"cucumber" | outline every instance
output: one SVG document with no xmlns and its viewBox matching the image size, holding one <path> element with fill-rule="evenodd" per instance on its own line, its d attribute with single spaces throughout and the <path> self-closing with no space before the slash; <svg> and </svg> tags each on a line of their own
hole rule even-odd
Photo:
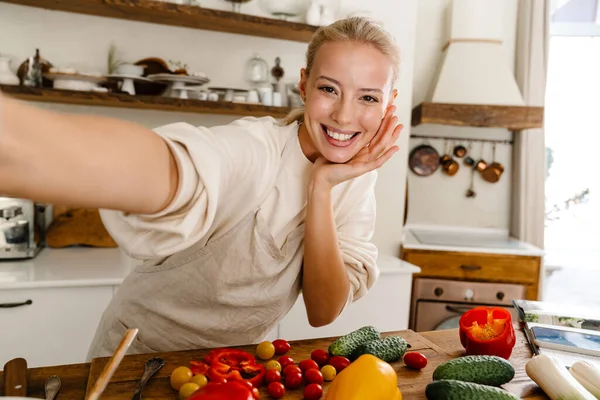
<svg viewBox="0 0 600 400">
<path fill-rule="evenodd" d="M 518 400 L 518 397 L 508 392 L 496 387 L 483 385 L 471 382 L 464 382 L 456 380 L 440 380 L 429 383 L 426 387 L 425 393 L 428 400 L 479 400 L 483 399 L 488 400 Z"/>
<path fill-rule="evenodd" d="M 376 339 L 368 342 L 358 347 L 351 355 L 350 359 L 354 360 L 364 354 L 370 354 L 375 356 L 388 363 L 395 361 L 403 357 L 406 352 L 408 345 L 406 341 L 401 336 L 389 336 L 382 339 Z"/>
<path fill-rule="evenodd" d="M 499 386 L 508 382 L 514 378 L 515 371 L 511 364 L 505 359 L 495 356 L 476 355 L 472 356 L 465 356 L 448 361 L 438 366 L 433 373 L 433 381 L 439 380 L 448 379 L 494 386 Z"/>
<path fill-rule="evenodd" d="M 364 326 L 350 333 L 340 337 L 330 344 L 328 350 L 331 356 L 336 356 L 335 355 L 349 358 L 354 350 L 361 345 L 373 340 L 380 338 L 380 333 L 372 326 Z"/>
</svg>

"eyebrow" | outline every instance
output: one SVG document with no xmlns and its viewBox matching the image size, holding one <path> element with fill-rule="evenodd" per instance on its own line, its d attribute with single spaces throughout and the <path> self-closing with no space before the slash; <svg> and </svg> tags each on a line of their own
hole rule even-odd
<svg viewBox="0 0 600 400">
<path fill-rule="evenodd" d="M 343 86 L 340 82 L 332 78 L 322 75 L 317 78 L 318 79 L 324 79 L 329 81 L 341 87 Z M 358 90 L 362 92 L 374 92 L 383 93 L 383 91 L 379 89 L 375 88 L 362 88 Z"/>
</svg>

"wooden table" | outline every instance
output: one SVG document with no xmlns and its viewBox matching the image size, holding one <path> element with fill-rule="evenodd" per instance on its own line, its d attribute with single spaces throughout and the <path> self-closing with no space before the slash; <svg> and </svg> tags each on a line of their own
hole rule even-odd
<svg viewBox="0 0 600 400">
<path fill-rule="evenodd" d="M 382 336 L 400 335 L 412 346 L 410 350 L 422 352 L 429 360 L 426 368 L 421 371 L 413 371 L 406 368 L 401 360 L 392 364 L 398 375 L 398 382 L 404 399 L 425 399 L 425 387 L 430 381 L 434 370 L 439 364 L 465 354 L 458 338 L 458 330 L 452 330 L 418 333 L 408 330 L 404 331 L 383 333 Z M 162 357 L 165 361 L 165 365 L 150 381 L 142 393 L 145 400 L 157 399 L 178 399 L 177 393 L 169 386 L 169 375 L 177 366 L 188 365 L 189 360 L 202 359 L 208 350 L 198 350 L 144 355 L 126 356 L 101 398 L 130 400 L 142 374 L 145 361 L 152 356 Z M 56 399 L 84 399 L 87 388 L 92 386 L 108 359 L 94 359 L 91 363 L 34 368 L 28 370 L 28 395 L 32 397 L 44 398 L 44 383 L 52 375 L 58 375 L 63 383 Z M 524 399 L 548 399 L 538 387 L 525 375 L 524 366 L 531 355 L 527 342 L 519 330 L 517 342 L 510 360 L 516 371 L 515 378 L 508 384 L 504 388 Z M 288 354 L 297 362 L 310 358 L 310 352 L 318 348 L 327 349 L 333 338 L 318 339 L 290 342 L 292 347 Z M 285 399 L 302 399 L 302 389 L 286 390 Z M 254 354 L 255 346 L 242 346 L 241 348 Z M 0 393 L 4 393 L 2 372 L 0 372 Z M 262 388 L 261 399 L 271 399 Z M 323 388 L 327 389 L 328 383 Z"/>
</svg>

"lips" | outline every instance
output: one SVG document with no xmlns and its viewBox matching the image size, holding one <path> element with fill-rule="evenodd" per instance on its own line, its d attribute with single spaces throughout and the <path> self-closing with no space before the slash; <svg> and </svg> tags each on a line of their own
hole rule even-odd
<svg viewBox="0 0 600 400">
<path fill-rule="evenodd" d="M 360 132 L 345 130 L 341 130 L 337 129 L 321 124 L 322 130 L 328 142 L 333 145 L 337 147 L 346 147 L 352 144 L 352 143 L 360 133 Z"/>
</svg>

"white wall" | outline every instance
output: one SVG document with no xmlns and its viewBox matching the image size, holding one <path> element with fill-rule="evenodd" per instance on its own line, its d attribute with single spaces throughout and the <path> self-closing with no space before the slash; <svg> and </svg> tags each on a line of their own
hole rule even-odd
<svg viewBox="0 0 600 400">
<path fill-rule="evenodd" d="M 454 177 L 448 177 L 439 170 L 433 175 L 425 178 L 419 177 L 409 171 L 408 175 L 409 195 L 407 223 L 482 227 L 508 229 L 510 217 L 511 163 L 511 147 L 507 145 L 498 145 L 496 149 L 497 160 L 505 166 L 506 170 L 500 181 L 495 184 L 490 184 L 476 176 L 475 183 L 476 198 L 468 198 L 464 195 L 470 183 L 470 171 L 462 167 Z M 438 66 L 442 59 L 442 48 L 449 38 L 448 33 L 450 28 L 449 11 L 451 0 L 426 0 L 418 2 L 418 20 L 416 41 L 413 104 L 418 104 L 424 100 L 434 81 Z M 511 139 L 512 135 L 509 131 L 501 129 L 456 127 L 433 125 L 421 125 L 412 129 L 412 133 L 422 135 L 445 136 L 455 136 L 463 138 Z M 505 5 L 505 13 L 497 17 L 503 19 L 503 43 L 508 63 L 514 66 L 517 6 L 518 0 L 502 0 Z M 444 140 L 433 140 L 429 142 L 443 155 L 444 149 Z M 422 143 L 423 139 L 411 139 L 409 150 Z M 492 149 L 491 144 L 486 144 L 485 159 L 490 160 Z M 476 156 L 480 151 L 480 144 L 473 143 Z M 459 142 L 466 146 L 466 142 Z"/>
<path fill-rule="evenodd" d="M 57 66 L 72 66 L 83 70 L 106 72 L 106 58 L 110 43 L 116 44 L 120 57 L 133 61 L 153 56 L 165 59 L 181 60 L 189 65 L 190 69 L 206 73 L 211 80 L 209 86 L 248 87 L 243 79 L 245 62 L 257 51 L 272 67 L 275 57 L 280 56 L 285 73 L 284 82 L 296 82 L 303 63 L 306 44 L 302 43 L 118 20 L 52 11 L 0 3 L 0 53 L 14 57 L 14 68 L 39 48 L 42 56 Z M 398 83 L 400 92 L 396 102 L 400 119 L 407 127 L 399 142 L 403 150 L 381 170 L 377 188 L 378 204 L 377 231 L 374 239 L 382 253 L 398 255 L 403 218 L 404 188 L 410 119 L 417 4 L 417 0 L 372 0 L 367 8 L 360 0 L 340 0 L 342 15 L 354 11 L 368 9 L 375 18 L 383 22 L 397 40 L 403 55 L 402 72 Z M 44 104 L 39 105 L 54 110 L 112 116 L 133 121 L 150 128 L 175 121 L 183 121 L 210 126 L 230 122 L 236 117 L 167 112 Z M 230 3 L 218 0 L 201 0 L 204 7 L 230 10 Z M 243 12 L 258 15 L 265 15 L 259 7 L 259 0 L 242 5 Z"/>
</svg>

